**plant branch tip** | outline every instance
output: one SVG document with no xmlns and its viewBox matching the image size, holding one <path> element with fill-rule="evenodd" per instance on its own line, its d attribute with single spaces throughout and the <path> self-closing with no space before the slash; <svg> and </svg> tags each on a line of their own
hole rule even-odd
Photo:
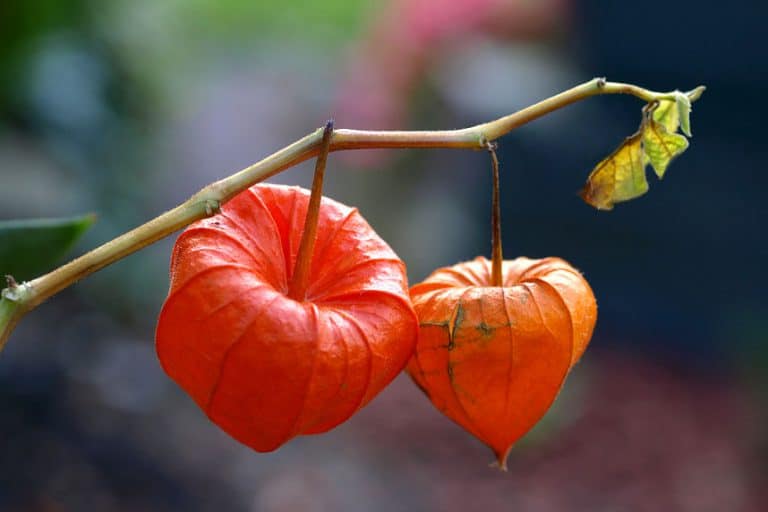
<svg viewBox="0 0 768 512">
<path fill-rule="evenodd" d="M 689 90 L 686 94 L 690 100 L 691 101 L 695 101 L 699 99 L 706 90 L 706 86 L 702 85 L 700 85 L 690 91 Z"/>
</svg>

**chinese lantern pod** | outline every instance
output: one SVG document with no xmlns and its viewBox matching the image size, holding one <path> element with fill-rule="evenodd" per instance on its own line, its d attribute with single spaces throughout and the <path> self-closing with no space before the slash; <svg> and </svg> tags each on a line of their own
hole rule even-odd
<svg viewBox="0 0 768 512">
<path fill-rule="evenodd" d="M 163 368 L 223 430 L 257 451 L 271 451 L 297 435 L 325 432 L 342 422 L 369 401 L 402 370 L 413 350 L 418 327 L 408 294 L 404 264 L 355 209 L 323 197 L 305 301 L 286 296 L 296 260 L 310 193 L 298 187 L 258 185 L 230 200 L 217 215 L 194 223 L 178 237 L 171 260 L 171 287 L 161 312 L 156 334 L 156 349 Z"/>
<path fill-rule="evenodd" d="M 478 256 L 475 260 L 436 270 L 423 282 L 412 287 L 411 295 L 420 324 L 419 336 L 415 352 L 408 364 L 408 373 L 439 410 L 492 448 L 502 469 L 511 446 L 535 425 L 550 407 L 560 389 L 569 370 L 579 358 L 589 342 L 596 319 L 596 302 L 589 286 L 580 273 L 558 257 L 535 260 L 523 258 L 502 262 L 503 287 L 491 287 L 491 261 Z"/>
</svg>

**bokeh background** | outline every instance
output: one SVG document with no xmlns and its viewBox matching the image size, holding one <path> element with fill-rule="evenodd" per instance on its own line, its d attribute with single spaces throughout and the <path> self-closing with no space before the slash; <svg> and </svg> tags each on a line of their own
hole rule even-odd
<svg viewBox="0 0 768 512">
<path fill-rule="evenodd" d="M 161 370 L 153 350 L 154 323 L 168 286 L 167 265 L 174 236 L 128 258 L 65 291 L 23 321 L 0 359 L 0 511 L 344 511 L 349 510 L 756 511 L 768 508 L 768 434 L 765 405 L 768 398 L 768 272 L 765 92 L 768 86 L 763 27 L 768 11 L 764 2 L 579 2 L 571 0 L 332 0 L 312 2 L 225 0 L 6 0 L 0 3 L 0 219 L 97 214 L 99 219 L 74 252 L 82 252 L 174 206 L 206 184 L 254 162 L 336 117 L 337 127 L 435 129 L 465 126 L 498 117 L 597 75 L 661 90 L 708 85 L 703 99 L 694 105 L 692 146 L 646 196 L 608 212 L 595 212 L 576 196 L 591 168 L 637 127 L 641 103 L 629 97 L 594 97 L 520 129 L 500 140 L 505 255 L 562 256 L 586 273 L 599 301 L 599 320 L 592 345 L 546 419 L 511 452 L 509 474 L 487 468 L 492 453 L 435 411 L 407 377 L 401 376 L 365 409 L 327 435 L 298 438 L 271 454 L 254 453 L 218 430 Z M 487 154 L 472 151 L 408 150 L 332 154 L 325 193 L 358 208 L 408 264 L 412 283 L 437 267 L 489 253 L 489 171 Z M 273 182 L 309 185 L 311 162 L 274 177 Z"/>
</svg>

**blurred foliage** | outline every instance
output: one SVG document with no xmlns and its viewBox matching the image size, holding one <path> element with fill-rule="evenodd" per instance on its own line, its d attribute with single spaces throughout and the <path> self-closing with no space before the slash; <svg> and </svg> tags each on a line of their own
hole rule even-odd
<svg viewBox="0 0 768 512">
<path fill-rule="evenodd" d="M 228 40 L 246 37 L 250 39 L 253 33 L 258 33 L 262 37 L 284 37 L 286 32 L 304 39 L 332 40 L 338 43 L 357 33 L 362 17 L 376 2 L 372 0 L 325 0 L 321 2 L 288 2 L 277 0 L 246 1 L 242 0 L 225 0 L 214 2 L 207 0 L 179 0 L 167 3 L 174 5 L 172 10 L 181 17 L 181 21 L 190 33 L 204 34 L 218 40 Z"/>
<path fill-rule="evenodd" d="M 95 215 L 86 215 L 78 217 L 62 219 L 47 219 L 0 221 L 0 276 L 11 275 L 18 281 L 31 279 L 41 273 L 51 269 L 56 264 L 95 221 Z"/>
<path fill-rule="evenodd" d="M 321 2 L 299 2 L 227 0 L 216 2 L 208 0 L 172 0 L 161 2 L 150 0 L 138 0 L 134 2 L 115 2 L 101 9 L 95 24 L 102 38 L 113 46 L 130 67 L 168 92 L 175 92 L 178 88 L 187 86 L 190 75 L 199 76 L 200 69 L 210 69 L 232 61 L 233 56 L 264 54 L 271 56 L 270 62 L 275 63 L 288 53 L 285 48 L 299 48 L 302 53 L 309 49 L 314 51 L 337 52 L 342 45 L 358 36 L 364 20 L 377 4 L 374 0 L 329 0 Z M 221 60 L 222 54 L 230 55 L 228 59 Z"/>
<path fill-rule="evenodd" d="M 27 0 L 23 1 L 8 1 L 0 3 L 0 116 L 6 113 L 10 102 L 18 93 L 19 79 L 28 60 L 35 52 L 38 40 L 50 33 L 63 28 L 82 29 L 86 24 L 87 13 L 85 0 L 72 0 L 65 2 L 57 0 Z"/>
</svg>

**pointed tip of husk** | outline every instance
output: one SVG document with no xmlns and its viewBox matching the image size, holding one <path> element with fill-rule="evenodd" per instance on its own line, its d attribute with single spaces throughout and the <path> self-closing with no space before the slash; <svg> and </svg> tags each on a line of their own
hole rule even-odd
<svg viewBox="0 0 768 512">
<path fill-rule="evenodd" d="M 505 449 L 501 450 L 493 449 L 496 456 L 496 460 L 490 464 L 490 467 L 494 467 L 503 472 L 508 472 L 507 462 L 508 456 L 512 447 L 511 445 Z"/>
</svg>

